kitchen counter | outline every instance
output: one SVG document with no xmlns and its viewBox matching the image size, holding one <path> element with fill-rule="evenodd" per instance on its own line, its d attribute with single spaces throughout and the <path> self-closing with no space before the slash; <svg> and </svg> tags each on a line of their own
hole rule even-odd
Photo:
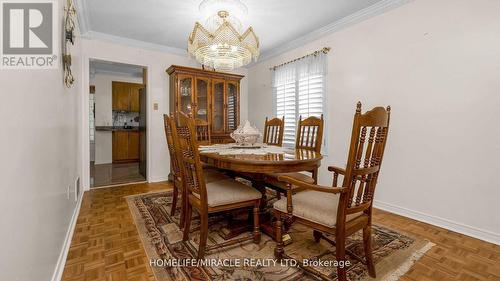
<svg viewBox="0 0 500 281">
<path fill-rule="evenodd" d="M 109 132 L 118 131 L 139 131 L 139 127 L 136 127 L 126 128 L 122 126 L 96 126 L 95 129 L 97 131 L 111 131 Z"/>
</svg>

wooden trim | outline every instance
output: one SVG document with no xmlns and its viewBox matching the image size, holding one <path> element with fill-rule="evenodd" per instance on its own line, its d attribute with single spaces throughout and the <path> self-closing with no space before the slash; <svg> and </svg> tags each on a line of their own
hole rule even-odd
<svg viewBox="0 0 500 281">
<path fill-rule="evenodd" d="M 231 73 L 220 72 L 214 71 L 210 71 L 197 68 L 182 66 L 176 65 L 172 65 L 165 71 L 170 75 L 174 72 L 180 73 L 201 74 L 201 75 L 220 76 L 221 78 L 225 78 L 227 77 L 235 79 L 240 80 L 245 76 Z"/>
</svg>

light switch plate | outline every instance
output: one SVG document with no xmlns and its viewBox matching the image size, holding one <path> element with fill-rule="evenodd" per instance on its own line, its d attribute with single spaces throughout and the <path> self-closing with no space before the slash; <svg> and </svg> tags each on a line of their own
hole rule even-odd
<svg viewBox="0 0 500 281">
<path fill-rule="evenodd" d="M 158 103 L 154 103 L 153 106 L 154 110 L 158 110 Z"/>
</svg>

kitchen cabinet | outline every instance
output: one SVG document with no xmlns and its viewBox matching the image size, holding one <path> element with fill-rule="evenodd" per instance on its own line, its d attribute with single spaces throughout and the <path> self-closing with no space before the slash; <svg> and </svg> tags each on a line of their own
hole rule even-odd
<svg viewBox="0 0 500 281">
<path fill-rule="evenodd" d="M 112 83 L 112 111 L 117 111 L 140 112 L 140 97 L 139 97 L 141 89 L 145 86 L 141 84 L 139 84 L 114 81 Z"/>
<path fill-rule="evenodd" d="M 140 110 L 140 90 L 145 87 L 142 85 L 132 85 L 130 88 L 130 111 L 133 112 L 139 112 Z"/>
<path fill-rule="evenodd" d="M 112 153 L 113 163 L 135 162 L 139 160 L 140 140 L 140 135 L 139 131 L 112 131 Z"/>
<path fill-rule="evenodd" d="M 112 84 L 112 110 L 117 111 L 128 111 L 129 109 L 130 97 L 129 88 L 127 84 L 128 83 L 117 82 L 113 81 Z"/>
<path fill-rule="evenodd" d="M 133 131 L 135 132 L 129 132 L 128 135 L 128 158 L 132 160 L 139 160 L 140 140 L 140 135 L 138 131 Z"/>
</svg>

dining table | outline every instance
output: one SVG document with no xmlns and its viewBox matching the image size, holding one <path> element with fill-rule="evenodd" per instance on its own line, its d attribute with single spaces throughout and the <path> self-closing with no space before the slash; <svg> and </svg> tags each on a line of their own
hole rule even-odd
<svg viewBox="0 0 500 281">
<path fill-rule="evenodd" d="M 200 160 L 211 167 L 226 171 L 234 176 L 243 178 L 251 182 L 253 187 L 262 192 L 260 219 L 261 231 L 274 238 L 274 234 L 275 230 L 272 224 L 272 220 L 271 213 L 268 209 L 268 199 L 265 182 L 266 173 L 287 173 L 292 172 L 315 171 L 321 166 L 322 154 L 311 150 L 282 147 L 263 144 L 257 144 L 250 146 L 240 146 L 233 143 L 231 144 L 218 144 L 206 146 L 200 146 Z M 243 220 L 229 222 L 227 229 L 222 230 L 224 238 L 229 239 L 251 229 L 251 223 Z"/>
</svg>

